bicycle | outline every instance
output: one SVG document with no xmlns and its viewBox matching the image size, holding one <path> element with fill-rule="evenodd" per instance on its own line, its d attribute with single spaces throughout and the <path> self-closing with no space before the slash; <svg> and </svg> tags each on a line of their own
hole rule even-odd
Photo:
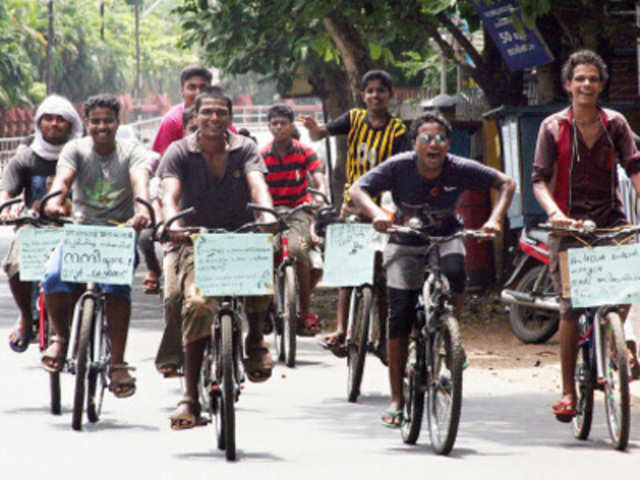
<svg viewBox="0 0 640 480">
<path fill-rule="evenodd" d="M 285 230 L 278 235 L 280 244 L 279 258 L 276 260 L 275 309 L 271 311 L 271 321 L 273 326 L 275 346 L 278 360 L 284 361 L 287 367 L 295 367 L 297 344 L 297 334 L 299 303 L 299 294 L 295 260 L 290 256 L 288 240 Z M 306 203 L 284 212 L 270 209 L 264 210 L 273 214 L 286 225 L 286 220 L 301 210 L 311 213 L 313 208 Z"/>
<path fill-rule="evenodd" d="M 346 325 L 345 345 L 347 366 L 347 398 L 349 402 L 356 402 L 360 394 L 366 356 L 368 352 L 376 354 L 386 366 L 385 350 L 385 333 L 384 318 L 386 299 L 386 282 L 382 262 L 381 252 L 383 245 L 375 245 L 373 281 L 361 284 L 352 288 Z M 319 236 L 324 238 L 326 226 L 336 223 L 352 223 L 357 221 L 357 217 L 353 216 L 343 219 L 337 218 L 335 210 L 328 202 L 327 198 L 318 191 L 312 192 L 322 195 L 327 204 L 318 214 Z"/>
<path fill-rule="evenodd" d="M 593 416 L 595 389 L 604 392 L 608 432 L 615 448 L 619 450 L 625 450 L 628 444 L 630 429 L 630 394 L 629 390 L 630 374 L 627 355 L 627 349 L 623 327 L 623 307 L 610 305 L 587 308 L 579 317 L 579 336 L 577 356 L 574 377 L 577 395 L 576 402 L 576 415 L 573 419 L 572 426 L 574 437 L 579 440 L 585 440 L 589 437 Z M 612 240 L 625 235 L 629 236 L 640 232 L 640 226 L 621 227 L 610 233 L 596 232 L 593 222 L 585 221 L 583 227 L 558 227 L 543 223 L 540 228 L 551 231 L 572 233 L 589 239 L 595 244 Z"/>
<path fill-rule="evenodd" d="M 386 232 L 414 235 L 426 241 L 428 245 L 425 255 L 425 269 L 426 279 L 418 298 L 416 324 L 410 336 L 410 353 L 403 385 L 404 399 L 403 424 L 400 429 L 403 441 L 408 444 L 415 444 L 420 434 L 424 410 L 424 397 L 427 396 L 427 417 L 432 449 L 438 454 L 447 455 L 451 451 L 456 440 L 462 405 L 464 350 L 459 327 L 452 302 L 452 295 L 447 278 L 440 269 L 440 245 L 457 238 L 489 239 L 494 236 L 479 230 L 462 230 L 447 236 L 432 236 L 422 232 L 420 220 L 411 219 L 408 226 L 392 226 Z"/>
<path fill-rule="evenodd" d="M 244 357 L 243 344 L 243 323 L 247 321 L 242 300 L 235 296 L 223 296 L 213 320 L 212 333 L 208 339 L 205 347 L 198 388 L 200 404 L 204 407 L 209 417 L 207 424 L 215 420 L 217 448 L 225 451 L 226 460 L 236 460 L 236 447 L 235 404 L 239 399 L 245 380 L 243 361 Z M 156 237 L 160 241 L 166 241 L 170 226 L 176 221 L 195 212 L 195 208 L 191 207 L 177 213 L 166 221 L 162 234 Z M 223 229 L 212 229 L 191 226 L 170 231 L 174 232 L 203 233 L 229 233 Z M 250 222 L 230 233 L 240 233 L 253 231 L 260 227 L 270 225 L 257 222 Z M 248 208 L 255 211 L 266 211 L 275 214 L 273 210 L 248 203 Z M 280 230 L 287 226 L 280 221 Z"/>
<path fill-rule="evenodd" d="M 105 391 L 109 386 L 108 370 L 111 365 L 111 345 L 106 316 L 106 294 L 96 282 L 87 282 L 85 290 L 76 301 L 74 306 L 69 338 L 69 346 L 63 368 L 61 370 L 75 375 L 75 381 L 72 414 L 72 429 L 78 431 L 82 429 L 82 419 L 86 399 L 86 409 L 87 419 L 92 423 L 99 421 Z M 40 217 L 62 224 L 81 223 L 81 219 L 71 219 L 67 217 L 56 217 L 50 219 L 43 214 L 47 200 L 62 193 L 56 190 L 43 198 L 40 208 Z M 51 389 L 52 406 L 55 398 L 59 402 L 60 395 L 59 378 L 60 371 L 50 373 L 51 377 L 57 377 L 57 390 Z M 143 204 L 149 212 L 152 224 L 155 224 L 155 216 L 150 204 L 141 198 L 136 197 L 136 202 Z"/>
<path fill-rule="evenodd" d="M 44 295 L 39 281 L 33 281 L 32 309 L 34 321 L 32 337 L 38 339 L 39 352 L 43 352 L 48 346 L 49 338 L 53 335 L 52 326 L 49 321 L 44 301 Z M 4 225 L 12 225 L 19 227 L 25 225 L 29 225 L 35 228 L 50 226 L 51 224 L 43 219 L 42 203 L 38 210 L 30 209 L 24 211 L 21 216 L 3 222 Z M 57 415 L 61 413 L 60 385 L 59 374 L 50 374 L 50 392 L 51 396 L 50 409 L 51 413 Z M 8 207 L 23 202 L 22 198 L 14 198 L 0 204 L 0 212 Z M 45 195 L 41 201 L 45 201 L 49 196 Z"/>
</svg>

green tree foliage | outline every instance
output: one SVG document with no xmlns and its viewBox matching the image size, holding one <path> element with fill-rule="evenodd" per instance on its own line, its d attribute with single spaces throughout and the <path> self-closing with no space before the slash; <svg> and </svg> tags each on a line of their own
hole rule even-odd
<svg viewBox="0 0 640 480">
<path fill-rule="evenodd" d="M 64 95 L 75 101 L 80 101 L 93 94 L 101 92 L 124 93 L 133 91 L 135 68 L 134 6 L 130 0 L 104 0 L 104 18 L 100 14 L 99 2 L 92 0 L 54 0 L 54 36 L 52 43 L 52 79 L 53 91 Z M 44 92 L 43 85 L 46 73 L 46 52 L 49 19 L 46 2 L 30 0 L 1 0 L 0 5 L 0 103 L 7 106 L 23 103 L 37 103 Z M 183 50 L 177 47 L 179 29 L 171 14 L 170 1 L 140 21 L 140 37 L 143 83 L 148 91 L 178 93 L 179 89 L 178 73 L 185 64 L 194 62 L 198 59 L 191 49 Z M 143 10 L 151 1 L 137 0 Z"/>
</svg>

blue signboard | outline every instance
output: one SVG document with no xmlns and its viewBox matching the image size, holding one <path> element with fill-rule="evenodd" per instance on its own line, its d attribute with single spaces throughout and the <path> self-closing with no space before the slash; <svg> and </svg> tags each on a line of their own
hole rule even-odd
<svg viewBox="0 0 640 480">
<path fill-rule="evenodd" d="M 543 65 L 552 61 L 553 57 L 538 32 L 524 27 L 520 33 L 513 24 L 514 17 L 521 19 L 520 6 L 518 0 L 509 0 L 495 3 L 473 2 L 482 22 L 508 66 L 512 72 L 539 65 Z"/>
</svg>

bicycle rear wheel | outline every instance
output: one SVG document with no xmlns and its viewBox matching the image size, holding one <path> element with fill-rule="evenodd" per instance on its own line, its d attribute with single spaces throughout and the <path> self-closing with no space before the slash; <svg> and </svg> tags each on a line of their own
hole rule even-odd
<svg viewBox="0 0 640 480">
<path fill-rule="evenodd" d="M 284 270 L 283 287 L 283 342 L 284 358 L 285 364 L 289 367 L 294 367 L 296 358 L 296 341 L 297 319 L 296 284 L 296 275 L 293 265 L 287 265 Z"/>
<path fill-rule="evenodd" d="M 576 411 L 576 415 L 573 420 L 573 431 L 575 439 L 586 440 L 589 435 L 591 427 L 593 415 L 593 402 L 594 398 L 593 379 L 589 358 L 589 348 L 585 342 L 578 350 L 577 358 L 574 376 L 575 386 L 577 394 Z"/>
<path fill-rule="evenodd" d="M 629 373 L 626 342 L 620 317 L 617 312 L 611 311 L 606 314 L 606 321 L 602 328 L 602 350 L 604 361 L 604 384 L 605 404 L 607 416 L 607 424 L 610 436 L 616 449 L 621 450 L 627 449 L 630 427 L 630 412 Z"/>
<path fill-rule="evenodd" d="M 424 357 L 424 344 L 421 338 L 417 338 L 410 343 L 406 374 L 403 380 L 403 387 L 404 405 L 403 418 L 404 422 L 401 428 L 402 437 L 404 442 L 408 444 L 415 444 L 419 436 L 422 424 L 424 409 L 425 380 Z"/>
<path fill-rule="evenodd" d="M 432 448 L 436 453 L 446 455 L 451 451 L 456 439 L 461 410 L 462 398 L 462 370 L 464 359 L 464 354 L 457 320 L 451 315 L 447 315 L 443 320 L 441 328 L 437 330 L 433 337 L 432 354 L 432 375 L 428 384 L 428 404 L 427 412 Z"/>
<path fill-rule="evenodd" d="M 93 338 L 93 342 L 91 350 L 91 358 L 88 377 L 87 404 L 87 414 L 89 421 L 94 423 L 98 421 L 101 413 L 105 390 L 108 384 L 107 379 L 107 370 L 110 363 L 110 342 L 108 334 L 102 320 L 104 313 L 103 309 L 97 309 L 94 325 Z"/>
<path fill-rule="evenodd" d="M 87 375 L 89 355 L 88 349 L 92 331 L 95 309 L 95 302 L 93 298 L 89 297 L 85 297 L 80 306 L 82 314 L 80 318 L 80 326 L 78 335 L 77 350 L 75 354 L 76 359 L 75 366 L 75 385 L 72 420 L 72 428 L 78 431 L 82 429 L 82 415 L 84 406 L 85 390 L 85 384 Z"/>
<path fill-rule="evenodd" d="M 369 286 L 364 286 L 353 290 L 355 306 L 351 311 L 353 314 L 354 319 L 349 319 L 350 332 L 350 338 L 348 344 L 348 352 L 347 363 L 348 369 L 347 396 L 349 402 L 355 402 L 359 396 L 367 351 L 367 347 L 369 334 L 371 311 L 374 300 L 373 295 L 373 289 Z"/>
<path fill-rule="evenodd" d="M 220 352 L 222 383 L 221 407 L 220 412 L 222 416 L 222 429 L 224 441 L 224 447 L 227 460 L 235 460 L 236 456 L 235 429 L 235 414 L 236 382 L 234 376 L 233 341 L 233 320 L 231 316 L 227 314 L 223 314 L 220 319 L 221 325 L 221 352 Z"/>
</svg>

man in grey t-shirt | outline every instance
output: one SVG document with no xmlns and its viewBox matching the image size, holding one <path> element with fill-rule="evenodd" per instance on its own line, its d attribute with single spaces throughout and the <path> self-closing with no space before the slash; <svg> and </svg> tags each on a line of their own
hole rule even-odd
<svg viewBox="0 0 640 480">
<path fill-rule="evenodd" d="M 141 146 L 124 141 L 116 140 L 120 104 L 113 95 L 103 94 L 88 98 L 85 107 L 87 127 L 91 136 L 70 142 L 65 147 L 61 153 L 52 189 L 62 191 L 62 195 L 55 197 L 47 204 L 45 212 L 50 215 L 63 215 L 62 201 L 73 187 L 73 212 L 83 214 L 87 224 L 106 224 L 110 221 L 125 222 L 137 230 L 149 226 L 150 222 L 146 209 L 134 203 L 134 197 L 138 196 L 148 201 L 149 166 L 146 153 Z M 72 310 L 74 284 L 62 282 L 60 278 L 60 261 L 61 249 L 57 248 L 47 266 L 43 287 L 47 309 L 56 333 L 53 342 L 43 354 L 42 365 L 45 370 L 52 372 L 59 371 L 62 367 L 69 334 L 69 314 Z M 131 311 L 130 298 L 130 285 L 104 285 L 103 289 L 107 295 L 106 313 L 112 346 L 112 360 L 110 368 L 110 388 L 116 397 L 123 398 L 135 394 L 135 380 L 128 372 L 129 368 L 124 361 L 124 355 Z"/>
</svg>

